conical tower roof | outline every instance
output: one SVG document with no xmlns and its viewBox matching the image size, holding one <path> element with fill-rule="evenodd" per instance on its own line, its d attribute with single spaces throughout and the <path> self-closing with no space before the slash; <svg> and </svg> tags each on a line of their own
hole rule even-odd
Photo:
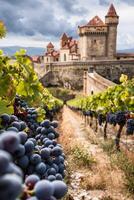
<svg viewBox="0 0 134 200">
<path fill-rule="evenodd" d="M 68 39 L 68 37 L 66 33 L 63 33 L 61 37 L 62 40 L 67 39 Z"/>
<path fill-rule="evenodd" d="M 104 26 L 105 25 L 104 22 L 99 18 L 101 17 L 96 16 L 92 18 L 86 25 L 87 26 Z"/>
<path fill-rule="evenodd" d="M 108 12 L 106 16 L 112 17 L 117 16 L 118 16 L 114 6 L 112 3 L 109 8 Z"/>
<path fill-rule="evenodd" d="M 54 48 L 54 46 L 50 41 L 49 44 L 48 43 L 47 48 Z"/>
</svg>

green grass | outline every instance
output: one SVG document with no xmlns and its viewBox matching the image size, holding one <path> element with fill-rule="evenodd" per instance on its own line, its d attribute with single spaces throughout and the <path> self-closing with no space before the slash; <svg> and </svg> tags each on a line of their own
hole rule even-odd
<svg viewBox="0 0 134 200">
<path fill-rule="evenodd" d="M 115 151 L 114 141 L 112 140 L 110 140 L 106 142 L 101 144 L 101 146 L 106 153 L 110 156 L 111 162 L 112 165 L 116 165 L 117 166 L 124 172 L 125 176 L 125 184 L 128 191 L 132 194 L 134 194 L 134 163 L 128 158 L 126 154 L 122 151 L 119 152 Z"/>
<path fill-rule="evenodd" d="M 51 94 L 55 97 L 64 101 L 67 101 L 74 98 L 76 94 L 75 93 L 74 91 L 64 88 L 56 87 L 49 87 L 47 88 Z"/>
<path fill-rule="evenodd" d="M 80 165 L 86 166 L 91 168 L 94 163 L 96 163 L 96 162 L 92 155 L 90 155 L 88 151 L 84 148 L 82 147 L 84 146 L 80 146 L 76 145 L 72 150 L 72 153 L 75 159 L 77 159 L 77 161 L 78 161 Z"/>
</svg>

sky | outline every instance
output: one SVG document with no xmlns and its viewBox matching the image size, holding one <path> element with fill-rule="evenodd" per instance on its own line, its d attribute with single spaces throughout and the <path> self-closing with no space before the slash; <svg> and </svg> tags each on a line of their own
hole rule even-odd
<svg viewBox="0 0 134 200">
<path fill-rule="evenodd" d="M 84 25 L 96 15 L 100 16 L 104 21 L 106 15 L 109 7 L 112 2 L 116 9 L 118 15 L 120 16 L 119 21 L 118 29 L 117 48 L 120 49 L 134 48 L 134 0 L 0 0 L 0 20 L 3 20 L 6 26 L 7 30 L 7 34 L 6 38 L 0 40 L 0 46 L 16 46 L 35 47 L 45 47 L 49 41 L 52 41 L 58 49 L 59 39 L 63 32 L 65 32 L 69 35 L 75 37 L 73 38 L 78 38 L 77 29 L 78 25 Z"/>
</svg>

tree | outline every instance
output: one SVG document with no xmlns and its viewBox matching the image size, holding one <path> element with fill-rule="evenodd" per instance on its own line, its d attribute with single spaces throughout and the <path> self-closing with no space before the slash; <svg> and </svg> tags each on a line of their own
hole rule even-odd
<svg viewBox="0 0 134 200">
<path fill-rule="evenodd" d="M 1 38 L 5 37 L 6 33 L 6 28 L 3 22 L 4 21 L 0 21 L 0 38 Z"/>
</svg>

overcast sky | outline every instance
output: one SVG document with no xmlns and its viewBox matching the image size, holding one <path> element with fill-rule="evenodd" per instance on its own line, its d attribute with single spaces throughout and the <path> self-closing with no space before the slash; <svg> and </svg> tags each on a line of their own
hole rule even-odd
<svg viewBox="0 0 134 200">
<path fill-rule="evenodd" d="M 7 28 L 8 33 L 5 39 L 0 40 L 0 46 L 9 46 L 14 45 L 43 47 L 50 41 L 54 42 L 58 48 L 59 38 L 63 32 L 65 32 L 72 36 L 76 38 L 78 37 L 77 32 L 77 26 L 84 24 L 96 15 L 99 15 L 103 20 L 108 10 L 110 3 L 114 3 L 117 12 L 120 17 L 119 21 L 118 32 L 118 43 L 117 45 L 118 49 L 130 48 L 134 48 L 134 0 L 72 0 L 0 0 L 0 19 L 3 20 Z"/>
</svg>

